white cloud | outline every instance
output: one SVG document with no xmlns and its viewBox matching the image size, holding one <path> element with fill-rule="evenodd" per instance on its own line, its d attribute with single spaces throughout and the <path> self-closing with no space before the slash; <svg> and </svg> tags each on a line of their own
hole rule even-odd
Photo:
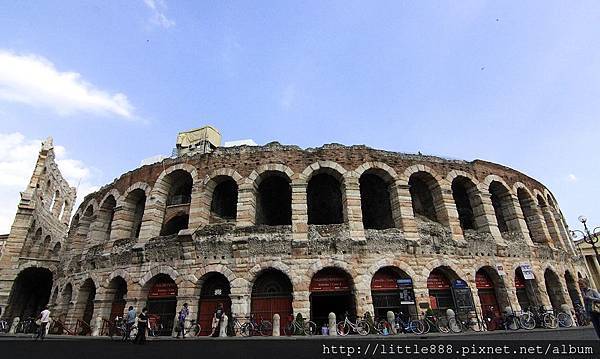
<svg viewBox="0 0 600 359">
<path fill-rule="evenodd" d="M 152 17 L 150 18 L 150 22 L 155 25 L 165 28 L 169 28 L 175 26 L 176 23 L 165 15 L 167 8 L 166 2 L 163 0 L 144 0 L 144 4 L 152 11 Z"/>
<path fill-rule="evenodd" d="M 579 179 L 573 174 L 569 174 L 567 177 L 567 181 L 571 182 L 575 182 Z"/>
<path fill-rule="evenodd" d="M 61 72 L 51 62 L 44 58 L 36 55 L 23 55 L 0 49 L 0 100 L 24 104 L 37 107 L 50 108 L 60 115 L 66 116 L 76 113 L 87 113 L 115 115 L 122 118 L 132 119 L 134 108 L 123 93 L 110 93 L 99 89 L 84 80 L 80 74 L 75 72 Z"/>
<path fill-rule="evenodd" d="M 34 168 L 41 145 L 41 140 L 26 139 L 21 133 L 4 134 L 0 133 L 0 234 L 9 232 L 15 215 L 20 197 L 19 193 L 25 189 L 29 182 Z M 56 161 L 61 172 L 71 186 L 78 187 L 75 210 L 86 194 L 96 190 L 100 187 L 92 183 L 97 174 L 97 170 L 89 167 L 80 161 L 69 157 L 67 150 L 62 146 L 55 146 Z"/>
</svg>

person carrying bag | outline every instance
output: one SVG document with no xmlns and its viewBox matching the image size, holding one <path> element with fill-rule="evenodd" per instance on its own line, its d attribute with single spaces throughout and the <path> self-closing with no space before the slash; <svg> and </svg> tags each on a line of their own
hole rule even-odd
<svg viewBox="0 0 600 359">
<path fill-rule="evenodd" d="M 581 278 L 578 282 L 580 286 L 584 301 L 586 311 L 590 317 L 598 338 L 600 339 L 600 293 L 596 290 L 591 288 L 589 279 L 585 278 Z"/>
</svg>

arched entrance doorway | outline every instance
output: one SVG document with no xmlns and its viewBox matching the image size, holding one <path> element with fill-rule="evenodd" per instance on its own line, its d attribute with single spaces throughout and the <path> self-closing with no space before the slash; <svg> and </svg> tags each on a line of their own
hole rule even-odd
<svg viewBox="0 0 600 359">
<path fill-rule="evenodd" d="M 272 321 L 274 314 L 279 313 L 281 328 L 284 329 L 293 313 L 292 303 L 293 295 L 293 287 L 289 278 L 283 272 L 270 268 L 261 272 L 256 278 L 252 287 L 251 302 L 251 313 L 258 319 L 263 319 Z"/>
<path fill-rule="evenodd" d="M 436 268 L 430 272 L 427 281 L 427 287 L 429 292 L 430 308 L 435 312 L 445 315 L 447 309 L 452 309 L 456 312 L 462 312 L 474 310 L 472 294 L 470 289 L 465 281 L 459 278 L 457 274 L 449 267 L 443 266 Z"/>
<path fill-rule="evenodd" d="M 13 284 L 6 309 L 6 313 L 3 313 L 3 317 L 10 320 L 18 316 L 21 320 L 31 317 L 36 317 L 42 310 L 44 305 L 48 304 L 50 297 L 53 279 L 53 275 L 49 269 L 38 267 L 30 267 L 20 272 L 17 276 Z"/>
<path fill-rule="evenodd" d="M 563 292 L 562 285 L 558 276 L 555 272 L 548 268 L 544 271 L 544 276 L 546 288 L 550 301 L 551 305 L 554 310 L 559 311 L 562 304 L 566 304 L 566 301 L 564 297 Z"/>
<path fill-rule="evenodd" d="M 348 273 L 341 269 L 332 267 L 328 267 L 317 272 L 313 277 L 310 284 L 310 314 L 311 318 L 319 327 L 323 324 L 328 322 L 328 316 L 330 312 L 335 313 L 338 321 L 342 320 L 347 312 L 352 321 L 356 316 L 356 305 L 354 296 L 352 279 Z"/>
<path fill-rule="evenodd" d="M 111 304 L 109 320 L 115 320 L 116 317 L 122 317 L 125 312 L 126 299 L 127 289 L 127 284 L 125 280 L 121 277 L 117 276 L 110 281 L 107 291 L 107 299 L 111 300 Z"/>
<path fill-rule="evenodd" d="M 84 282 L 80 288 L 76 306 L 78 313 L 75 314 L 80 318 L 83 323 L 78 326 L 78 330 L 77 334 L 82 335 L 87 335 L 91 333 L 91 322 L 93 317 L 94 311 L 94 302 L 96 294 L 96 288 L 95 284 L 91 278 L 87 278 Z"/>
<path fill-rule="evenodd" d="M 476 273 L 475 279 L 478 297 L 480 301 L 481 309 L 483 316 L 487 318 L 496 318 L 501 317 L 502 310 L 502 306 L 510 303 L 501 296 L 499 292 L 503 287 L 500 277 L 494 269 L 490 267 L 481 267 Z"/>
<path fill-rule="evenodd" d="M 230 285 L 229 281 L 223 274 L 214 272 L 203 276 L 201 280 L 202 281 L 198 308 L 198 321 L 201 327 L 201 331 L 200 335 L 210 335 L 212 328 L 212 320 L 216 309 L 219 303 L 223 303 L 224 312 L 229 316 L 231 312 Z"/>
<path fill-rule="evenodd" d="M 374 318 L 386 318 L 387 311 L 392 311 L 397 314 L 402 313 L 406 315 L 412 315 L 416 314 L 415 299 L 412 280 L 405 272 L 395 267 L 390 266 L 379 269 L 374 275 L 371 281 L 371 294 L 373 302 L 374 314 Z"/>
<path fill-rule="evenodd" d="M 174 323 L 174 319 L 176 312 L 178 288 L 174 280 L 166 274 L 161 273 L 152 278 L 147 285 L 148 291 L 148 297 L 146 306 L 148 309 L 149 318 L 157 323 L 162 325 L 162 327 L 158 326 L 159 330 L 156 335 L 163 336 L 170 336 L 172 332 Z"/>
<path fill-rule="evenodd" d="M 582 306 L 582 303 L 581 298 L 577 289 L 577 285 L 573 277 L 569 271 L 565 271 L 565 281 L 567 285 L 567 289 L 573 306 L 573 308 L 577 308 L 578 306 Z"/>
<path fill-rule="evenodd" d="M 514 277 L 517 299 L 521 310 L 526 310 L 532 307 L 538 307 L 540 302 L 537 285 L 532 273 L 527 275 L 532 279 L 526 279 L 520 266 L 515 271 L 515 279 Z"/>
</svg>

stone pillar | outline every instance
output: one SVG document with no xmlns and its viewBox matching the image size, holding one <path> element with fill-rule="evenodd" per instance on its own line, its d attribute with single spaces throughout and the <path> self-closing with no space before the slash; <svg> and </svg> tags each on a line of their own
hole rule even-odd
<svg viewBox="0 0 600 359">
<path fill-rule="evenodd" d="M 395 323 L 395 315 L 393 311 L 387 311 L 386 316 L 388 323 L 390 323 L 391 327 L 391 334 L 396 335 L 397 333 L 397 329 Z"/>
<path fill-rule="evenodd" d="M 328 316 L 328 324 L 329 336 L 337 336 L 337 328 L 336 317 L 335 313 L 331 312 Z"/>
<path fill-rule="evenodd" d="M 237 213 L 236 226 L 241 227 L 247 226 L 251 226 L 255 224 L 256 206 L 256 189 L 253 182 L 246 180 L 239 186 L 238 191 Z"/>
<path fill-rule="evenodd" d="M 519 233 L 522 235 L 525 241 L 529 246 L 533 246 L 533 242 L 528 230 L 526 221 L 519 203 L 517 195 L 511 194 L 509 195 L 511 196 L 506 198 L 510 200 L 510 205 L 506 206 L 506 220 L 509 230 Z"/>
<path fill-rule="evenodd" d="M 205 221 L 205 212 L 206 210 L 210 211 L 210 202 L 208 208 L 203 208 L 204 204 L 203 201 L 204 193 L 203 191 L 204 187 L 201 181 L 198 180 L 193 183 L 191 193 L 191 197 L 189 211 L 189 221 L 188 228 L 194 230 L 206 224 Z"/>
<path fill-rule="evenodd" d="M 396 188 L 398 200 L 399 209 L 401 213 L 401 226 L 405 235 L 406 239 L 415 241 L 419 239 L 419 235 L 417 225 L 414 216 L 412 205 L 412 201 L 409 189 L 408 183 L 404 181 L 397 181 L 394 186 Z"/>
<path fill-rule="evenodd" d="M 530 217 L 530 225 L 534 233 L 535 241 L 538 242 L 547 243 L 551 248 L 555 248 L 547 228 L 545 224 L 545 221 L 541 207 L 532 199 L 528 197 L 527 201 L 532 213 Z"/>
<path fill-rule="evenodd" d="M 543 216 L 547 231 L 549 235 L 550 241 L 553 244 L 554 248 L 563 248 L 559 236 L 557 229 L 557 225 L 551 212 L 550 211 L 548 206 L 542 206 L 541 211 Z"/>
<path fill-rule="evenodd" d="M 300 181 L 295 174 L 291 184 L 292 198 L 292 235 L 293 241 L 300 244 L 305 243 L 308 239 L 308 224 L 307 201 L 307 185 L 304 181 Z"/>
<path fill-rule="evenodd" d="M 149 239 L 160 235 L 166 203 L 166 194 L 160 198 L 157 198 L 157 193 L 151 193 L 146 202 L 146 206 L 144 212 L 138 241 L 140 245 L 146 243 Z"/>
<path fill-rule="evenodd" d="M 130 209 L 125 205 L 120 205 L 115 207 L 110 236 L 110 242 L 114 242 L 115 240 L 127 238 L 132 238 L 132 214 Z"/>
<path fill-rule="evenodd" d="M 564 250 L 568 252 L 575 253 L 571 244 L 572 241 L 566 230 L 565 226 L 563 224 L 562 217 L 558 211 L 554 208 L 550 208 L 551 213 L 553 217 L 558 228 L 558 236 L 560 240 Z"/>
<path fill-rule="evenodd" d="M 227 328 L 229 317 L 225 314 L 223 314 L 219 329 L 219 337 L 227 337 Z"/>
<path fill-rule="evenodd" d="M 361 241 L 365 240 L 364 228 L 362 218 L 361 200 L 359 182 L 358 178 L 354 176 L 345 176 L 343 185 L 344 189 L 343 201 L 344 211 L 344 216 L 350 228 L 350 235 L 353 240 Z"/>
<path fill-rule="evenodd" d="M 480 204 L 474 207 L 473 206 L 474 218 L 477 228 L 491 234 L 497 244 L 502 245 L 506 245 L 505 241 L 502 236 L 499 230 L 494 208 L 492 204 L 490 192 L 479 191 L 473 194 L 474 196 Z"/>
<path fill-rule="evenodd" d="M 464 239 L 463 231 L 461 227 L 458 212 L 452 194 L 451 186 L 445 185 L 444 186 L 440 186 L 442 194 L 442 206 L 444 207 L 435 211 L 439 212 L 446 213 L 447 221 L 451 231 L 452 238 L 456 241 L 463 241 Z"/>
<path fill-rule="evenodd" d="M 294 316 L 300 313 L 305 318 L 310 318 L 310 292 L 306 289 L 296 289 L 293 294 L 293 300 L 292 305 Z"/>
</svg>

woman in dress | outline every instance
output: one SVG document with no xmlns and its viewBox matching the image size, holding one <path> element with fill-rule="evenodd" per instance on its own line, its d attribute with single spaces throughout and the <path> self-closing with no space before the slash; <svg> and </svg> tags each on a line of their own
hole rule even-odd
<svg viewBox="0 0 600 359">
<path fill-rule="evenodd" d="M 147 311 L 148 311 L 146 307 L 144 307 L 138 317 L 138 321 L 137 324 L 138 328 L 137 334 L 135 339 L 135 343 L 140 344 L 145 344 L 146 340 L 146 333 L 148 326 L 148 318 Z"/>
</svg>

